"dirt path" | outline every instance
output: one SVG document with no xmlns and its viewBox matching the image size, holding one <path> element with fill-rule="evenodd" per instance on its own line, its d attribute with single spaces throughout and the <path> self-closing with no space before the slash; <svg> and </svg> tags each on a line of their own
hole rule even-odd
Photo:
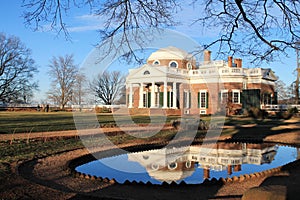
<svg viewBox="0 0 300 200">
<path fill-rule="evenodd" d="M 131 133 L 145 131 L 158 130 L 159 126 L 158 127 L 150 126 L 152 127 L 138 126 L 133 127 L 126 127 L 118 128 L 120 127 L 106 128 L 91 129 L 79 130 L 57 131 L 47 132 L 38 132 L 26 133 L 6 134 L 0 134 L 0 141 L 16 140 L 23 139 L 43 138 L 58 137 L 74 137 L 87 135 L 96 134 L 108 133 L 121 132 L 125 132 L 123 133 L 129 132 Z M 169 130 L 173 128 L 170 126 L 165 126 L 164 125 L 163 130 Z"/>
</svg>

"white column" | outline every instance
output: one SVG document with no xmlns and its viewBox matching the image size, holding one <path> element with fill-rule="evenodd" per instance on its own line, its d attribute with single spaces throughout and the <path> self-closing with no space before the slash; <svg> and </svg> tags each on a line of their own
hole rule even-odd
<svg viewBox="0 0 300 200">
<path fill-rule="evenodd" d="M 153 80 L 152 84 L 151 93 L 151 108 L 154 108 L 155 106 L 155 83 Z"/>
<path fill-rule="evenodd" d="M 142 83 L 140 83 L 139 94 L 139 108 L 143 108 L 144 107 L 143 102 L 143 88 L 144 84 Z"/>
<path fill-rule="evenodd" d="M 132 83 L 130 83 L 129 88 L 129 101 L 128 108 L 133 108 L 133 88 Z"/>
<path fill-rule="evenodd" d="M 163 101 L 163 108 L 168 108 L 167 105 L 167 81 L 164 81 L 164 86 Z"/>
<path fill-rule="evenodd" d="M 173 108 L 176 109 L 177 107 L 177 93 L 176 82 L 173 82 Z"/>
</svg>

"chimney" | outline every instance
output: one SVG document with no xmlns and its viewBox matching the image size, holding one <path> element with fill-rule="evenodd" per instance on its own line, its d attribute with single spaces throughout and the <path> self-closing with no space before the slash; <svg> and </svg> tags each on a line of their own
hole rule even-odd
<svg viewBox="0 0 300 200">
<path fill-rule="evenodd" d="M 232 56 L 228 56 L 228 67 L 232 67 Z"/>
<path fill-rule="evenodd" d="M 241 165 L 235 165 L 234 168 L 234 172 L 238 172 L 241 171 Z"/>
<path fill-rule="evenodd" d="M 242 59 L 239 59 L 239 65 L 236 67 L 241 68 L 242 68 Z"/>
<path fill-rule="evenodd" d="M 232 167 L 233 166 L 229 165 L 227 167 L 227 174 L 230 175 L 232 174 Z"/>
<path fill-rule="evenodd" d="M 209 63 L 211 60 L 211 51 L 207 50 L 205 50 L 204 53 L 204 63 Z"/>
<path fill-rule="evenodd" d="M 210 177 L 210 169 L 204 168 L 203 169 L 203 178 L 205 179 L 209 179 Z"/>
<path fill-rule="evenodd" d="M 234 63 L 235 63 L 237 68 L 242 68 L 242 59 L 234 59 Z"/>
</svg>

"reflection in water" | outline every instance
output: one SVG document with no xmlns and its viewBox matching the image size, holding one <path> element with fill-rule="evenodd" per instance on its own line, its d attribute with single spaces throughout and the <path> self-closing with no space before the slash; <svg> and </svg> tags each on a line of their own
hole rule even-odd
<svg viewBox="0 0 300 200">
<path fill-rule="evenodd" d="M 200 183 L 205 179 L 238 176 L 242 174 L 246 174 L 258 172 L 280 166 L 293 161 L 299 157 L 299 151 L 292 147 L 284 147 L 271 144 L 226 143 L 221 142 L 212 146 L 200 146 L 178 147 L 158 149 L 147 151 L 125 154 L 108 158 L 105 158 L 82 165 L 76 168 L 77 171 L 89 174 L 103 177 L 114 178 L 121 183 L 127 180 L 134 181 L 132 180 L 145 182 L 149 181 L 155 184 L 159 184 L 164 181 L 167 182 L 179 182 L 183 180 L 187 183 L 191 184 Z"/>
<path fill-rule="evenodd" d="M 202 146 L 191 146 L 183 151 L 179 148 L 165 149 L 161 149 L 143 152 L 132 153 L 128 155 L 128 160 L 137 162 L 144 166 L 151 177 L 161 181 L 169 182 L 182 180 L 192 175 L 197 167 L 203 169 L 203 178 L 210 178 L 210 171 L 222 171 L 227 170 L 227 174 L 230 175 L 234 172 L 242 171 L 242 164 L 250 164 L 261 165 L 265 163 L 271 163 L 275 156 L 278 148 L 277 146 L 270 144 L 257 144 L 235 143 L 217 143 L 214 148 L 206 148 Z"/>
</svg>

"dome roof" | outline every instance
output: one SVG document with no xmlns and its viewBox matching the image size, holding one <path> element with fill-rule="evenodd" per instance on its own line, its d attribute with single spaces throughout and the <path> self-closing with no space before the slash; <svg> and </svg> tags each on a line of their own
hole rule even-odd
<svg viewBox="0 0 300 200">
<path fill-rule="evenodd" d="M 170 59 L 182 60 L 185 59 L 191 59 L 192 57 L 192 55 L 181 49 L 171 46 L 168 47 L 160 49 L 155 52 L 154 52 L 149 56 L 148 60 L 153 60 Z"/>
</svg>

